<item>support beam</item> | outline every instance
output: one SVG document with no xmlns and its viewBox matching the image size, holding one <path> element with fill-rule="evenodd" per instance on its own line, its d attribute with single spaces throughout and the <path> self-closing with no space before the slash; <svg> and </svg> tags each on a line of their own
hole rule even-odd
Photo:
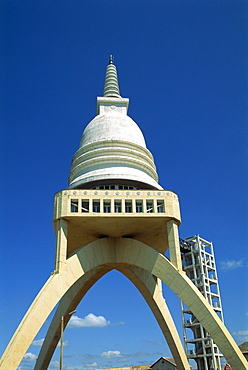
<svg viewBox="0 0 248 370">
<path fill-rule="evenodd" d="M 66 293 L 60 301 L 59 305 L 55 313 L 46 335 L 45 339 L 43 343 L 35 365 L 34 370 L 46 370 L 49 365 L 60 338 L 60 331 L 61 317 L 64 316 L 64 327 L 65 329 L 69 321 L 70 317 L 69 313 L 75 310 L 85 295 L 94 284 L 110 270 L 105 267 L 100 266 L 93 269 L 86 273 L 75 282 Z"/>
<path fill-rule="evenodd" d="M 56 246 L 55 267 L 55 272 L 56 272 L 60 271 L 61 267 L 65 264 L 67 256 L 67 243 L 68 227 L 68 223 L 67 221 L 63 219 L 59 219 L 57 222 L 56 229 Z"/>
<path fill-rule="evenodd" d="M 118 269 L 130 279 L 140 292 L 148 304 L 151 310 L 159 325 L 172 354 L 177 366 L 177 370 L 190 370 L 190 367 L 176 327 L 165 300 L 163 296 L 161 280 L 152 275 L 147 271 L 138 267 L 134 266 L 127 266 L 124 270 Z"/>
<path fill-rule="evenodd" d="M 170 250 L 170 260 L 173 265 L 181 272 L 182 272 L 182 267 L 181 256 L 179 240 L 178 230 L 178 226 L 175 220 L 171 219 L 167 224 L 168 239 L 168 243 Z"/>
</svg>

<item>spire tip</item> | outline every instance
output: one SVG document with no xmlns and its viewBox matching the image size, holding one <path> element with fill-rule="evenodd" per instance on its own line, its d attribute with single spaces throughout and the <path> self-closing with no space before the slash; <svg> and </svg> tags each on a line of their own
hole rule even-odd
<svg viewBox="0 0 248 370">
<path fill-rule="evenodd" d="M 110 55 L 109 58 L 109 64 L 113 64 L 113 55 Z"/>
<path fill-rule="evenodd" d="M 106 97 L 108 97 L 121 98 L 119 89 L 117 73 L 116 68 L 113 61 L 113 55 L 110 55 L 109 58 L 109 64 L 107 65 L 105 78 L 104 91 L 104 96 Z"/>
</svg>

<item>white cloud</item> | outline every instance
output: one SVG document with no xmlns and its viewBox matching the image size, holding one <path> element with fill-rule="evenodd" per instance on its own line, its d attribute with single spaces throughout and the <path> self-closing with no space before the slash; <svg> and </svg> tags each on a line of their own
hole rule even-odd
<svg viewBox="0 0 248 370">
<path fill-rule="evenodd" d="M 116 361 L 119 363 L 124 363 L 128 361 L 126 358 L 121 358 Z"/>
<path fill-rule="evenodd" d="M 238 260 L 230 260 L 222 261 L 220 262 L 221 266 L 221 269 L 226 270 L 231 270 L 241 267 L 245 266 L 244 265 L 244 260 L 242 259 Z"/>
<path fill-rule="evenodd" d="M 143 356 L 141 357 L 146 356 L 150 356 L 150 353 L 142 352 L 135 352 L 137 353 L 132 353 L 131 357 L 132 355 L 132 357 L 136 357 Z"/>
<path fill-rule="evenodd" d="M 246 336 L 248 335 L 248 330 L 242 330 L 244 331 L 240 330 L 242 331 L 234 332 L 233 335 Z"/>
<path fill-rule="evenodd" d="M 234 332 L 233 335 L 237 336 L 237 341 L 240 342 L 244 342 L 248 341 L 248 330 L 239 330 L 241 331 Z"/>
<path fill-rule="evenodd" d="M 92 312 L 83 318 L 79 318 L 79 317 L 74 315 L 72 316 L 68 325 L 68 327 L 72 328 L 85 327 L 104 327 L 110 325 L 110 321 L 108 321 L 102 316 L 95 316 Z"/>
<path fill-rule="evenodd" d="M 60 367 L 60 362 L 58 361 L 54 361 L 50 363 L 49 369 L 59 369 Z M 63 369 L 66 370 L 78 370 L 82 369 L 83 370 L 83 368 L 81 367 L 68 366 L 64 364 L 63 365 Z"/>
<path fill-rule="evenodd" d="M 91 363 L 84 363 L 84 366 L 90 368 L 94 368 L 98 367 L 98 364 L 95 362 Z"/>
<path fill-rule="evenodd" d="M 112 326 L 124 325 L 126 323 L 121 321 L 116 323 L 111 323 Z"/>
<path fill-rule="evenodd" d="M 51 361 L 50 367 L 53 368 L 59 368 L 60 364 L 59 361 L 53 361 L 52 363 Z"/>
<path fill-rule="evenodd" d="M 238 337 L 238 341 L 241 342 L 247 342 L 248 340 L 248 335 L 246 336 L 242 336 Z"/>
<path fill-rule="evenodd" d="M 37 356 L 34 354 L 30 352 L 29 352 L 25 354 L 22 360 L 22 361 L 27 362 L 32 362 L 36 360 Z"/>
<path fill-rule="evenodd" d="M 34 340 L 32 343 L 33 346 L 42 346 L 43 342 L 44 342 L 44 338 L 39 340 Z"/>
<path fill-rule="evenodd" d="M 161 345 L 165 343 L 161 341 L 157 342 L 153 342 L 148 340 L 142 340 L 143 343 L 145 343 L 153 345 Z"/>
<path fill-rule="evenodd" d="M 122 357 L 121 353 L 119 353 L 121 352 L 116 350 L 114 351 L 107 351 L 102 353 L 101 356 L 103 358 L 111 358 Z"/>
<path fill-rule="evenodd" d="M 88 358 L 89 359 L 98 358 L 98 355 L 93 355 L 88 353 L 82 354 L 80 352 L 79 356 Z"/>
</svg>

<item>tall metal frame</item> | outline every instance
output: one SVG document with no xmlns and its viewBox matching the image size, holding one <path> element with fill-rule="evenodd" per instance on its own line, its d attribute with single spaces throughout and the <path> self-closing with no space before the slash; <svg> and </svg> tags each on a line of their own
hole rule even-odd
<svg viewBox="0 0 248 370">
<path fill-rule="evenodd" d="M 212 242 L 207 241 L 198 235 L 195 235 L 180 241 L 181 247 L 183 268 L 187 275 L 200 291 L 207 300 L 222 321 L 223 321 L 223 317 L 220 293 L 216 266 L 214 254 L 214 250 Z M 188 359 L 192 359 L 196 361 L 198 370 L 220 370 L 221 368 L 220 359 L 222 356 L 217 346 L 204 328 L 190 310 L 181 302 L 184 344 Z"/>
</svg>

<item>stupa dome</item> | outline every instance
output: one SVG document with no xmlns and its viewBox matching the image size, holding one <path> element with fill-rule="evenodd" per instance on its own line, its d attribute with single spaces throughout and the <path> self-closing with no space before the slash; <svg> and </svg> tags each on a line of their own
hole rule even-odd
<svg viewBox="0 0 248 370">
<path fill-rule="evenodd" d="M 127 114 L 129 99 L 120 97 L 116 68 L 111 59 L 106 72 L 104 91 L 104 96 L 97 98 L 97 115 L 86 127 L 82 135 L 79 148 L 73 158 L 69 180 L 69 188 L 89 188 L 101 186 L 125 186 L 146 189 L 163 189 L 157 182 L 158 178 L 152 154 L 147 149 L 143 134 L 139 127 Z"/>
<path fill-rule="evenodd" d="M 110 110 L 105 114 L 100 114 L 95 117 L 86 127 L 83 133 L 82 138 L 80 143 L 80 147 L 84 146 L 97 141 L 112 140 L 118 140 L 130 142 L 141 146 L 146 148 L 145 140 L 142 132 L 136 123 L 128 116 L 113 109 L 113 107 L 116 108 L 115 106 L 110 106 Z"/>
</svg>

